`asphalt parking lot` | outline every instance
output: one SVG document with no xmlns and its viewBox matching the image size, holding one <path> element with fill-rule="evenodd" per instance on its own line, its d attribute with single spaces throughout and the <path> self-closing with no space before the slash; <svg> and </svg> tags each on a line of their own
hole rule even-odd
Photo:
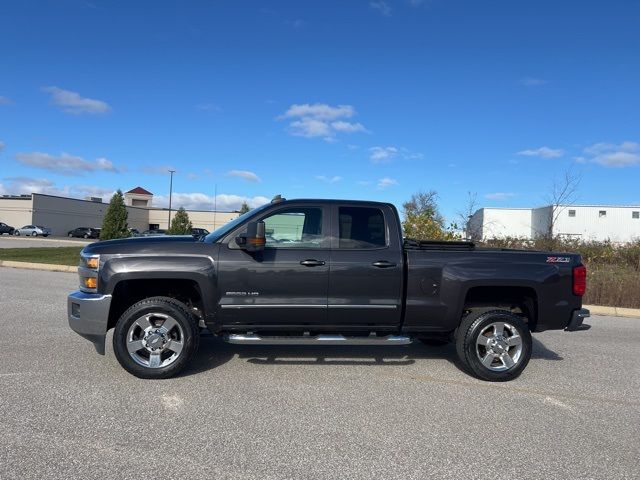
<svg viewBox="0 0 640 480">
<path fill-rule="evenodd" d="M 109 346 L 105 358 L 96 354 L 91 344 L 68 329 L 66 318 L 66 294 L 77 286 L 75 274 L 0 268 L 0 350 L 0 479 L 83 478 L 108 478 L 333 479 L 513 478 L 524 479 L 639 478 L 640 440 L 640 319 L 603 317 L 590 318 L 590 332 L 545 332 L 535 336 L 533 360 L 519 379 L 502 385 L 477 381 L 457 369 L 453 346 L 429 348 L 417 344 L 404 347 L 277 347 L 228 345 L 212 337 L 204 337 L 195 365 L 180 377 L 162 381 L 143 381 L 130 376 L 118 365 Z"/>
<path fill-rule="evenodd" d="M 75 238 L 61 237 L 33 237 L 1 235 L 0 238 L 0 248 L 18 248 L 41 247 L 56 247 L 79 246 L 83 246 L 96 241 L 97 240 L 88 240 Z"/>
</svg>

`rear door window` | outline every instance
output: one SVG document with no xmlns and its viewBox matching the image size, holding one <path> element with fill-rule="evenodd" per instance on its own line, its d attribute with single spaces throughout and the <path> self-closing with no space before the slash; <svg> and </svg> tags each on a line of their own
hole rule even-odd
<svg viewBox="0 0 640 480">
<path fill-rule="evenodd" d="M 386 230 L 383 212 L 379 208 L 361 207 L 339 207 L 339 249 L 364 249 L 381 248 L 387 246 Z"/>
</svg>

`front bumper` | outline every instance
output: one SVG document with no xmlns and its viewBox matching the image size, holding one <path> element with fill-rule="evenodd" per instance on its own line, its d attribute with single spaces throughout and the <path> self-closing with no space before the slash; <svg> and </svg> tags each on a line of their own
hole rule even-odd
<svg viewBox="0 0 640 480">
<path fill-rule="evenodd" d="M 105 342 L 111 299 L 111 295 L 106 295 L 86 293 L 78 290 L 70 294 L 67 300 L 68 320 L 70 328 L 80 335 L 92 342 L 97 352 L 103 356 L 105 353 Z"/>
<path fill-rule="evenodd" d="M 590 311 L 587 309 L 579 309 L 573 311 L 572 317 L 569 323 L 565 329 L 565 331 L 574 331 L 587 330 L 591 328 L 591 326 L 583 323 L 584 319 L 590 317 Z"/>
</svg>

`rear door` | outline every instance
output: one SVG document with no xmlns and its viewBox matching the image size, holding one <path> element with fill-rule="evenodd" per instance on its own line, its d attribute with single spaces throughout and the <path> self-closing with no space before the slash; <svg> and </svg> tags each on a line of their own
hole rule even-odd
<svg viewBox="0 0 640 480">
<path fill-rule="evenodd" d="M 327 320 L 327 294 L 330 254 L 330 208 L 320 205 L 294 205 L 288 204 L 279 209 L 273 210 L 255 219 L 265 221 L 266 245 L 263 252 L 249 253 L 238 248 L 234 240 L 239 232 L 234 232 L 221 247 L 219 258 L 218 290 L 220 294 L 219 304 L 222 323 L 226 325 L 286 326 L 297 325 L 324 325 Z"/>
<path fill-rule="evenodd" d="M 333 206 L 331 265 L 329 277 L 328 308 L 329 324 L 336 325 L 399 326 L 401 322 L 402 305 L 403 263 L 402 250 L 395 211 L 386 205 L 374 206 L 346 204 Z"/>
</svg>

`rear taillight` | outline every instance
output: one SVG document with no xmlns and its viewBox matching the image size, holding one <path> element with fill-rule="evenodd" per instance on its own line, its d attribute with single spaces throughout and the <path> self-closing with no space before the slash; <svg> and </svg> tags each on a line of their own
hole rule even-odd
<svg viewBox="0 0 640 480">
<path fill-rule="evenodd" d="M 573 294 L 579 296 L 583 296 L 586 291 L 586 287 L 587 271 L 585 266 L 581 265 L 573 268 Z"/>
</svg>

